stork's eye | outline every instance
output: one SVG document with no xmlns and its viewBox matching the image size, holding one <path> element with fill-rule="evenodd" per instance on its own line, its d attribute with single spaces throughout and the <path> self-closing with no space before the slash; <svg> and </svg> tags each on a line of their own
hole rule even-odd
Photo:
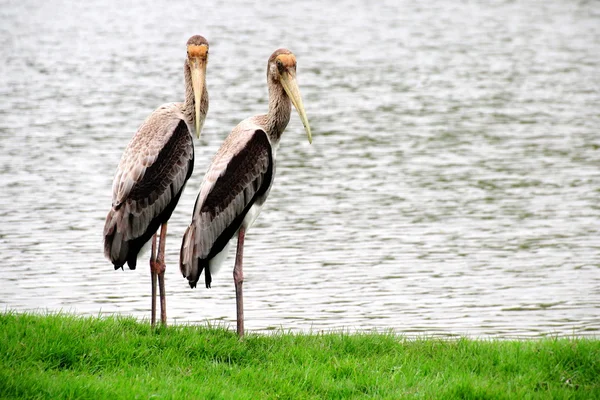
<svg viewBox="0 0 600 400">
<path fill-rule="evenodd" d="M 276 64 L 280 72 L 284 70 L 284 66 L 281 60 L 277 59 L 276 62 Z"/>
</svg>

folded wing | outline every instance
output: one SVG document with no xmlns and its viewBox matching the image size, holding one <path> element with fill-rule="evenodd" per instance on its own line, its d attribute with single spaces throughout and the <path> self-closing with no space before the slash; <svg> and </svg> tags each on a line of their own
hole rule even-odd
<svg viewBox="0 0 600 400">
<path fill-rule="evenodd" d="M 204 178 L 196 203 L 192 221 L 183 238 L 180 261 L 180 268 L 183 276 L 188 278 L 191 286 L 195 286 L 203 269 L 207 266 L 207 262 L 222 251 L 241 225 L 250 208 L 268 192 L 273 176 L 273 156 L 270 142 L 264 130 L 260 126 L 249 124 L 242 124 L 230 134 L 217 153 Z M 210 271 L 207 271 L 206 284 L 210 286 Z"/>
<path fill-rule="evenodd" d="M 135 268 L 137 255 L 142 246 L 151 238 L 161 224 L 169 219 L 178 201 L 185 184 L 193 169 L 194 152 L 192 138 L 187 125 L 179 111 L 173 105 L 158 109 L 144 122 L 124 152 L 113 182 L 113 200 L 112 207 L 107 216 L 104 231 L 104 240 L 105 254 L 117 268 L 127 262 L 131 268 Z"/>
</svg>

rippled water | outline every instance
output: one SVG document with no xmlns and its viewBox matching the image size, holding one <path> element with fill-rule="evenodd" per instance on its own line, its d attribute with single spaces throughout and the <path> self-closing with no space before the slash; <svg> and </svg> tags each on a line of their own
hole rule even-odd
<svg viewBox="0 0 600 400">
<path fill-rule="evenodd" d="M 182 68 L 187 37 L 202 33 L 212 43 L 207 82 L 212 102 L 201 141 L 196 143 L 196 170 L 169 225 L 167 256 L 168 317 L 171 323 L 215 322 L 236 325 L 231 256 L 211 288 L 191 290 L 178 271 L 178 250 L 206 166 L 227 133 L 242 118 L 267 110 L 265 71 L 267 57 L 277 48 L 285 45 L 297 54 L 299 83 L 313 131 L 314 145 L 309 145 L 295 114 L 281 142 L 276 182 L 262 215 L 247 237 L 245 256 L 246 327 L 250 330 L 390 329 L 407 334 L 495 336 L 600 335 L 600 9 L 595 1 L 495 2 L 485 5 L 447 1 L 428 6 L 398 1 L 282 2 L 270 0 L 226 5 L 212 0 L 190 4 L 103 1 L 77 4 L 20 0 L 5 2 L 0 11 L 1 68 L 0 79 L 0 255 L 0 307 L 13 310 L 63 310 L 86 314 L 125 314 L 148 319 L 150 282 L 145 260 L 136 271 L 115 272 L 102 255 L 102 228 L 111 200 L 111 181 L 123 149 L 143 119 L 160 103 L 183 100 Z"/>
</svg>

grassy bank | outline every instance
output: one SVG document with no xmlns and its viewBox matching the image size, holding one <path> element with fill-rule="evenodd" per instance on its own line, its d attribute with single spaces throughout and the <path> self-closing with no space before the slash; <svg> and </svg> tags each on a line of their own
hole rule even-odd
<svg viewBox="0 0 600 400">
<path fill-rule="evenodd" d="M 250 335 L 241 343 L 232 331 L 216 328 L 178 326 L 153 330 L 146 324 L 127 318 L 84 318 L 61 315 L 39 316 L 5 313 L 0 315 L 0 398 L 196 398 L 260 399 L 265 398 L 314 399 L 359 398 L 462 398 L 600 398 L 600 341 L 584 339 L 549 339 L 526 341 L 451 340 L 429 339 L 406 340 L 392 335 L 378 334 Z"/>
</svg>

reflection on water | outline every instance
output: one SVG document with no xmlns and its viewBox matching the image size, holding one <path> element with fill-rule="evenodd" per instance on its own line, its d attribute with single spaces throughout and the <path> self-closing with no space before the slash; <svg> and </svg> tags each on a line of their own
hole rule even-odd
<svg viewBox="0 0 600 400">
<path fill-rule="evenodd" d="M 328 5 L 321 2 L 283 3 L 269 0 L 258 7 L 254 3 L 185 5 L 168 3 L 148 10 L 146 2 L 124 8 L 107 1 L 84 5 L 11 1 L 0 13 L 0 38 L 3 44 L 0 115 L 0 249 L 2 256 L 0 306 L 18 310 L 43 309 L 73 311 L 84 314 L 116 313 L 148 318 L 150 284 L 147 263 L 140 261 L 138 271 L 115 272 L 102 255 L 102 227 L 110 202 L 112 177 L 123 148 L 145 117 L 160 103 L 183 100 L 182 71 L 185 40 L 194 33 L 204 34 L 212 44 L 207 80 L 211 103 L 202 139 L 196 143 L 196 170 L 169 225 L 167 256 L 168 315 L 171 322 L 192 323 L 209 320 L 235 325 L 235 300 L 230 268 L 215 277 L 212 289 L 190 290 L 178 270 L 178 250 L 206 166 L 226 134 L 241 118 L 267 110 L 265 63 L 272 50 L 285 45 L 297 54 L 298 79 L 315 139 L 309 146 L 295 114 L 278 152 L 278 175 L 269 199 L 246 243 L 246 325 L 249 330 L 391 329 L 407 334 L 499 336 L 598 335 L 600 331 L 599 189 L 600 185 L 600 12 L 590 2 L 548 2 L 526 5 L 500 1 L 490 6 L 449 2 L 428 7 L 393 1 L 374 6 L 355 0 Z"/>
</svg>

